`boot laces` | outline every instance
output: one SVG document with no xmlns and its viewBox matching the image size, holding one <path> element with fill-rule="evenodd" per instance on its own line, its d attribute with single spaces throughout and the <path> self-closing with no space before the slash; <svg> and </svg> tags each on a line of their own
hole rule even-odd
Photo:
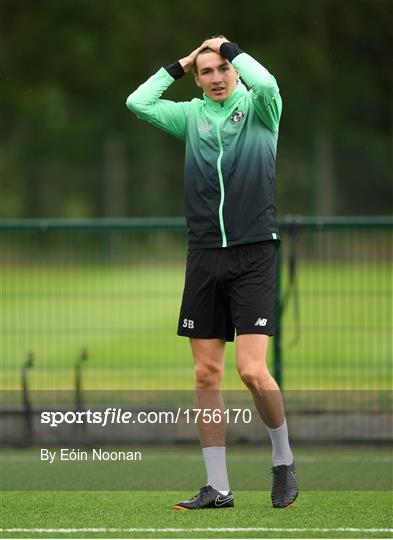
<svg viewBox="0 0 393 540">
<path fill-rule="evenodd" d="M 273 489 L 280 491 L 286 490 L 285 489 L 287 477 L 287 467 L 285 466 L 276 466 L 278 467 L 273 467 L 271 468 L 271 472 L 273 475 Z"/>
</svg>

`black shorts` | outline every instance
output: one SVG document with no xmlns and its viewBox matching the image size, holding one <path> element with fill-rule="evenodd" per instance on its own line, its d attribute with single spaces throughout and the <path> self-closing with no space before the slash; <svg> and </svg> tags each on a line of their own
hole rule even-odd
<svg viewBox="0 0 393 540">
<path fill-rule="evenodd" d="M 271 240 L 256 243 L 239 245 L 227 248 L 197 249 L 188 251 L 184 291 L 178 326 L 178 335 L 194 338 L 202 338 L 209 339 L 218 338 L 233 342 L 235 328 L 237 334 L 265 334 L 270 336 L 274 334 L 275 316 L 276 248 L 277 243 Z"/>
</svg>

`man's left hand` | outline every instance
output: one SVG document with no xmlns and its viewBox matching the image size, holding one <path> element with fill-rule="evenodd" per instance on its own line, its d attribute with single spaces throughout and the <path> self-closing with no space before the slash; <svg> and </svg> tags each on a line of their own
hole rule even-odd
<svg viewBox="0 0 393 540">
<path fill-rule="evenodd" d="M 224 37 L 218 37 L 216 38 L 212 38 L 207 40 L 203 42 L 201 48 L 205 48 L 207 47 L 211 49 L 218 54 L 220 54 L 220 48 L 223 43 L 228 42 L 230 41 Z"/>
</svg>

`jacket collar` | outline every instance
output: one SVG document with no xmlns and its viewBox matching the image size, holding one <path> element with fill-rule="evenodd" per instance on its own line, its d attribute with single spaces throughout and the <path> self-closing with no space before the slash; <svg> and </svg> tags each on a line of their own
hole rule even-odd
<svg viewBox="0 0 393 540">
<path fill-rule="evenodd" d="M 236 87 L 228 99 L 223 102 L 217 102 L 212 100 L 205 94 L 203 94 L 203 98 L 206 105 L 208 109 L 213 110 L 217 112 L 230 109 L 237 101 L 241 96 L 243 94 L 247 92 L 246 88 L 240 80 L 239 80 Z"/>
</svg>

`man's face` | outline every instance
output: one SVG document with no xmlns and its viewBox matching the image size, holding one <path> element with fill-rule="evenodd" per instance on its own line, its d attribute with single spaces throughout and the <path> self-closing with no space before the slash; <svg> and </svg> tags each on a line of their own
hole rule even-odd
<svg viewBox="0 0 393 540">
<path fill-rule="evenodd" d="M 214 101 L 221 102 L 229 98 L 236 86 L 237 82 L 238 74 L 230 62 L 215 52 L 207 52 L 198 56 L 195 65 L 196 71 L 194 75 L 196 84 L 202 89 L 206 95 Z"/>
</svg>

